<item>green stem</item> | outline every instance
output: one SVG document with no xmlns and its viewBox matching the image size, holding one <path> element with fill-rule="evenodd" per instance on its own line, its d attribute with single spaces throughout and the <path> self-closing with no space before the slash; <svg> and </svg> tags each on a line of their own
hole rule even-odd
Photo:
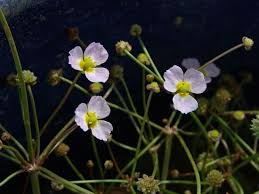
<svg viewBox="0 0 259 194">
<path fill-rule="evenodd" d="M 19 83 L 18 88 L 21 106 L 23 119 L 26 135 L 27 147 L 29 154 L 30 160 L 32 161 L 34 156 L 33 155 L 33 151 L 32 138 L 31 131 L 30 118 L 28 100 L 25 83 L 22 71 L 22 67 L 18 52 L 13 38 L 12 33 L 5 17 L 3 12 L 1 8 L 0 9 L 0 20 L 9 44 L 11 51 L 15 64 L 16 70 L 18 74 Z"/>
<path fill-rule="evenodd" d="M 146 107 L 144 115 L 144 121 L 142 122 L 139 136 L 137 145 L 135 154 L 135 158 L 136 158 L 140 151 L 142 140 L 141 136 L 142 138 L 145 128 L 145 122 L 144 122 L 147 118 L 151 102 L 152 96 L 153 96 L 153 92 L 150 92 L 148 98 Z M 131 173 L 131 177 L 133 177 L 134 174 L 137 166 L 137 160 L 135 160 L 133 165 Z"/>
<path fill-rule="evenodd" d="M 197 186 L 196 184 L 197 188 L 197 194 L 201 194 L 201 184 L 199 172 L 195 162 L 190 151 L 188 147 L 179 133 L 176 133 L 175 135 L 178 139 L 182 146 L 190 161 L 193 168 L 196 180 Z"/>
<path fill-rule="evenodd" d="M 82 175 L 70 159 L 66 154 L 64 157 L 66 161 L 74 172 L 80 179 L 85 180 L 84 176 Z M 89 183 L 85 183 L 85 184 L 91 191 L 95 192 L 95 190 Z"/>
<path fill-rule="evenodd" d="M 94 193 L 90 191 L 78 186 L 75 184 L 74 184 L 67 180 L 59 176 L 47 169 L 42 167 L 40 167 L 40 175 L 44 177 L 44 178 L 51 179 L 49 180 L 54 181 L 64 185 L 64 187 L 65 187 L 69 190 L 77 192 L 79 194 L 94 194 Z"/>
<path fill-rule="evenodd" d="M 82 73 L 80 71 L 75 77 L 72 83 L 66 92 L 64 96 L 58 105 L 54 110 L 46 122 L 43 126 L 40 132 L 41 136 L 47 128 L 48 126 L 55 117 L 60 110 L 63 106 L 68 98 L 74 87 L 76 83 L 80 77 Z"/>
<path fill-rule="evenodd" d="M 103 169 L 99 155 L 96 144 L 96 142 L 93 135 L 92 134 L 91 139 L 92 145 L 94 154 L 97 162 L 97 166 L 98 166 L 101 177 L 104 178 L 104 173 Z"/>
<path fill-rule="evenodd" d="M 109 95 L 110 95 L 113 90 L 115 84 L 113 82 L 112 84 L 103 96 L 104 99 L 107 99 Z"/>
<path fill-rule="evenodd" d="M 117 141 L 113 138 L 112 137 L 111 142 L 120 147 L 127 150 L 134 152 L 136 152 L 136 148 L 132 147 Z"/>
<path fill-rule="evenodd" d="M 21 162 L 15 158 L 7 154 L 3 153 L 0 152 L 0 156 L 5 158 L 19 165 L 21 165 Z"/>
<path fill-rule="evenodd" d="M 38 172 L 32 172 L 30 175 L 32 190 L 34 194 L 39 194 L 41 193 L 40 188 L 39 179 Z"/>
<path fill-rule="evenodd" d="M 259 110 L 237 110 L 233 111 L 226 111 L 222 114 L 225 115 L 232 115 L 236 112 L 238 111 L 242 112 L 247 115 L 254 115 L 259 114 Z"/>
<path fill-rule="evenodd" d="M 190 185 L 194 185 L 198 184 L 194 181 L 186 180 L 161 180 L 160 183 L 160 185 L 167 184 L 179 184 Z M 209 184 L 205 182 L 201 182 L 201 185 L 207 185 Z"/>
<path fill-rule="evenodd" d="M 84 180 L 74 181 L 70 181 L 71 183 L 78 184 L 82 184 L 89 183 L 87 184 L 100 183 L 128 183 L 128 182 L 127 180 L 119 179 L 101 179 L 97 180 Z"/>
<path fill-rule="evenodd" d="M 70 133 L 73 129 L 74 131 L 74 127 L 70 127 L 74 121 L 74 117 L 70 119 L 67 123 L 59 132 L 50 142 L 43 151 L 39 157 L 38 162 L 40 163 L 38 164 L 43 164 L 47 157 L 51 152 L 56 145 L 60 140 L 61 139 L 68 133 Z"/>
<path fill-rule="evenodd" d="M 138 39 L 141 46 L 144 52 L 148 58 L 154 71 L 158 77 L 162 80 L 163 80 L 163 79 L 158 70 L 149 53 L 141 37 L 139 36 L 138 35 Z"/>
<path fill-rule="evenodd" d="M 229 49 L 218 55 L 212 59 L 207 62 L 203 65 L 198 68 L 198 70 L 202 70 L 203 69 L 210 64 L 221 58 L 226 55 L 234 51 L 235 50 L 239 49 L 239 48 L 243 47 L 243 43 L 239 44 Z"/>
<path fill-rule="evenodd" d="M 3 145 L 2 144 L 2 148 L 8 150 L 9 150 L 14 153 L 15 157 L 24 165 L 27 165 L 28 163 L 23 157 L 18 150 L 11 146 Z"/>
<path fill-rule="evenodd" d="M 37 111 L 34 98 L 30 84 L 29 86 L 28 84 L 27 88 L 29 95 L 31 103 L 34 120 L 34 122 L 36 133 L 36 157 L 39 157 L 40 151 L 40 132 L 38 120 Z"/>
<path fill-rule="evenodd" d="M 158 76 L 152 71 L 142 63 L 129 52 L 129 51 L 126 50 L 124 51 L 127 56 L 136 63 L 143 69 L 149 73 L 153 75 L 154 75 L 155 78 L 162 84 L 163 84 L 164 80 L 162 79 Z"/>
<path fill-rule="evenodd" d="M 13 178 L 18 175 L 24 172 L 24 170 L 19 170 L 17 171 L 16 171 L 8 176 L 2 181 L 0 183 L 0 187 L 1 187 Z"/>
</svg>

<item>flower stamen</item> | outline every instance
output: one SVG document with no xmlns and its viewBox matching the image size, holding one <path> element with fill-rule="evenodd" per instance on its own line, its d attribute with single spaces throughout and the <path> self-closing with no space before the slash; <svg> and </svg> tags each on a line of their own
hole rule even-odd
<svg viewBox="0 0 259 194">
<path fill-rule="evenodd" d="M 176 87 L 177 91 L 181 97 L 183 97 L 188 96 L 191 91 L 191 84 L 188 82 L 184 81 L 180 81 L 177 85 Z"/>
<path fill-rule="evenodd" d="M 93 72 L 94 68 L 96 67 L 96 63 L 92 58 L 88 56 L 89 57 L 86 57 L 80 61 L 80 65 L 79 63 L 81 70 L 82 68 L 82 71 L 86 72 L 90 73 L 88 72 Z"/>
<path fill-rule="evenodd" d="M 97 124 L 97 122 L 98 120 L 95 112 L 87 112 L 85 115 L 85 121 L 90 128 L 95 128 Z"/>
</svg>

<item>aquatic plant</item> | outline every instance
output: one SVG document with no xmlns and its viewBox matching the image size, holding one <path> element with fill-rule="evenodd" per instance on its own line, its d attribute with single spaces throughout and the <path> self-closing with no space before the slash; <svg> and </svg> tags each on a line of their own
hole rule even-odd
<svg viewBox="0 0 259 194">
<path fill-rule="evenodd" d="M 252 121 L 251 130 L 254 134 L 252 143 L 243 138 L 239 130 L 240 126 L 249 129 L 250 124 L 249 115 L 259 114 L 258 110 L 242 110 L 234 102 L 229 111 L 228 108 L 234 95 L 240 94 L 240 86 L 236 87 L 235 81 L 230 75 L 221 82 L 229 82 L 219 86 L 209 94 L 196 100 L 192 95 L 205 93 L 211 78 L 219 76 L 220 69 L 213 65 L 215 61 L 240 48 L 250 51 L 254 43 L 252 39 L 245 36 L 239 44 L 225 51 L 202 65 L 195 59 L 184 59 L 181 64 L 187 69 L 185 74 L 179 66 L 175 65 L 165 71 L 162 78 L 161 73 L 152 58 L 142 39 L 142 27 L 136 24 L 131 27 L 130 34 L 138 40 L 142 51 L 135 56 L 131 53 L 135 50 L 128 41 L 119 40 L 115 45 L 115 51 L 122 57 L 126 57 L 131 60 L 142 69 L 142 104 L 137 106 L 125 79 L 123 65 L 116 64 L 112 66 L 111 70 L 98 66 L 106 62 L 109 55 L 105 48 L 99 43 L 94 42 L 86 46 L 80 38 L 78 28 L 69 29 L 69 40 L 79 44 L 68 53 L 68 65 L 79 72 L 72 81 L 63 75 L 62 69 L 51 70 L 47 77 L 51 86 L 57 86 L 64 83 L 69 86 L 62 99 L 43 125 L 39 126 L 37 109 L 33 93 L 34 87 L 37 82 L 36 74 L 28 70 L 23 70 L 13 37 L 2 10 L 0 8 L 0 20 L 12 53 L 15 64 L 16 74 L 9 77 L 8 81 L 17 87 L 25 132 L 27 146 L 20 143 L 11 132 L 1 125 L 0 158 L 4 158 L 17 165 L 17 170 L 12 173 L 0 182 L 0 188 L 15 177 L 24 173 L 28 174 L 31 181 L 30 187 L 33 194 L 42 194 L 42 186 L 39 177 L 47 179 L 53 190 L 58 191 L 65 189 L 75 193 L 85 194 L 102 193 L 111 193 L 115 186 L 120 186 L 124 192 L 133 193 L 166 193 L 170 194 L 185 193 L 245 193 L 244 188 L 237 172 L 248 164 L 257 172 L 259 171 L 258 148 L 258 116 Z M 89 177 L 71 161 L 69 153 L 74 151 L 65 142 L 71 133 L 75 132 L 77 128 L 91 132 L 83 135 L 91 136 L 91 142 L 94 158 L 86 162 L 86 166 L 89 171 Z M 79 91 L 88 99 L 88 103 L 80 102 L 73 115 L 42 150 L 42 136 L 48 129 L 74 89 Z M 102 120 L 112 114 L 114 110 L 120 111 L 128 116 L 131 123 L 124 123 L 124 127 L 129 124 L 137 135 L 137 140 L 132 140 L 135 144 L 131 145 L 127 142 L 121 142 L 117 137 L 112 135 L 114 119 L 110 122 Z M 70 180 L 48 169 L 46 161 L 53 152 L 58 157 L 64 158 L 75 174 L 75 180 Z M 173 105 L 170 109 L 170 101 L 159 104 L 169 110 L 168 114 L 160 123 L 152 121 L 154 116 L 151 110 L 155 94 L 159 97 L 164 94 L 165 96 L 173 95 Z M 174 146 L 181 146 L 182 150 L 179 163 L 190 164 L 192 170 L 182 166 L 172 169 L 172 165 L 178 158 L 172 156 Z M 116 146 L 130 153 L 125 166 L 115 157 L 113 146 Z M 110 159 L 102 160 L 102 154 L 97 145 L 100 141 L 106 144 Z M 89 91 L 78 83 L 83 73 L 89 81 Z M 147 157 L 150 162 L 150 170 L 143 170 L 143 164 Z M 108 99 L 112 92 L 116 95 L 116 103 L 112 102 L 112 98 Z M 182 185 L 178 189 L 175 185 Z M 126 96 L 123 95 L 121 90 L 125 92 Z M 172 142 L 179 141 L 178 145 Z M 108 175 L 108 171 L 113 173 Z"/>
</svg>

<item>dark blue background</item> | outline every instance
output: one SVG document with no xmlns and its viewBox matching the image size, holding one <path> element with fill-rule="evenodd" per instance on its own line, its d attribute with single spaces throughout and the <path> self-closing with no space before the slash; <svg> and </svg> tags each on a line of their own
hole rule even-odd
<svg viewBox="0 0 259 194">
<path fill-rule="evenodd" d="M 226 49 L 240 42 L 243 36 L 253 37 L 255 44 L 253 51 L 247 52 L 242 49 L 216 62 L 223 71 L 235 74 L 242 70 L 253 71 L 254 81 L 250 86 L 250 92 L 248 96 L 251 102 L 250 106 L 255 107 L 259 105 L 258 98 L 258 48 L 257 43 L 259 39 L 258 31 L 259 19 L 259 1 L 255 0 L 245 1 L 239 0 L 235 1 L 215 0 L 141 0 L 137 1 L 131 0 L 93 0 L 89 1 L 81 0 L 59 0 L 57 1 L 47 1 L 39 6 L 28 9 L 19 15 L 12 18 L 8 18 L 13 32 L 24 69 L 30 68 L 38 77 L 38 84 L 34 87 L 36 101 L 39 113 L 40 122 L 41 126 L 61 98 L 68 85 L 63 84 L 55 88 L 49 86 L 46 79 L 48 71 L 53 68 L 63 67 L 66 78 L 73 78 L 76 72 L 67 64 L 68 51 L 76 45 L 68 41 L 65 32 L 66 27 L 77 26 L 80 30 L 81 39 L 88 43 L 94 41 L 102 43 L 111 55 L 106 64 L 109 68 L 113 63 L 125 63 L 125 76 L 135 96 L 139 99 L 138 80 L 136 76 L 139 72 L 135 64 L 127 60 L 123 60 L 115 55 L 114 45 L 119 39 L 128 40 L 133 46 L 133 53 L 137 54 L 140 50 L 136 40 L 128 34 L 130 26 L 135 23 L 142 25 L 143 29 L 143 38 L 161 72 L 175 64 L 179 64 L 184 57 L 197 57 L 201 62 L 205 62 Z M 22 125 L 18 100 L 16 89 L 1 85 L 0 96 L 0 122 L 17 135 L 19 139 L 23 139 Z M 15 70 L 12 58 L 2 30 L 0 30 L 0 77 L 4 79 L 6 75 Z M 53 128 L 57 129 L 63 121 L 71 117 L 76 106 L 87 99 L 75 91 L 72 97 L 66 104 L 60 115 L 54 122 Z M 176 17 L 183 17 L 181 25 L 176 25 Z M 89 83 L 83 78 L 80 83 L 86 87 Z M 167 97 L 169 102 L 171 97 Z M 113 101 L 117 101 L 114 97 Z"/>
</svg>

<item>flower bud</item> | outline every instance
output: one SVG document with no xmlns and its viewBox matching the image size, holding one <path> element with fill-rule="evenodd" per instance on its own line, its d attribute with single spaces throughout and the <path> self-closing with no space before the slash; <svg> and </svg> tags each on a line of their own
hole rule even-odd
<svg viewBox="0 0 259 194">
<path fill-rule="evenodd" d="M 48 74 L 48 81 L 51 86 L 55 86 L 59 84 L 61 81 L 60 76 L 64 75 L 63 74 L 63 72 L 62 68 L 58 69 L 55 69 L 51 70 Z"/>
<path fill-rule="evenodd" d="M 144 178 L 138 178 L 138 181 L 136 182 L 137 188 L 137 190 L 145 194 L 149 194 L 158 192 L 160 191 L 159 186 L 159 180 L 155 180 L 153 176 L 148 176 L 144 174 L 143 177 Z"/>
<path fill-rule="evenodd" d="M 103 89 L 103 85 L 100 83 L 97 82 L 95 83 L 90 84 L 89 89 L 93 94 L 97 94 L 101 92 Z"/>
<path fill-rule="evenodd" d="M 168 122 L 169 122 L 167 118 L 163 118 L 162 121 L 163 124 L 168 124 Z"/>
<path fill-rule="evenodd" d="M 31 85 L 35 85 L 37 81 L 37 78 L 34 74 L 34 73 L 29 70 L 24 70 L 22 71 L 23 77 L 25 84 Z M 17 74 L 16 78 L 16 82 L 18 83 L 20 82 Z"/>
<path fill-rule="evenodd" d="M 218 130 L 215 129 L 208 132 L 208 138 L 212 141 L 214 142 L 218 141 L 221 135 Z"/>
<path fill-rule="evenodd" d="M 173 169 L 170 173 L 173 178 L 178 178 L 180 174 L 179 170 L 175 169 Z"/>
<path fill-rule="evenodd" d="M 184 193 L 185 194 L 191 194 L 193 193 L 189 190 L 185 190 Z"/>
<path fill-rule="evenodd" d="M 70 151 L 70 147 L 64 143 L 61 143 L 55 150 L 55 154 L 58 156 L 66 156 L 69 151 Z"/>
<path fill-rule="evenodd" d="M 125 55 L 125 51 L 126 49 L 129 53 L 132 49 L 132 47 L 128 42 L 124 41 L 120 40 L 122 41 L 117 42 L 115 46 L 117 54 L 121 55 L 119 56 L 123 56 Z"/>
<path fill-rule="evenodd" d="M 107 170 L 109 170 L 113 168 L 113 162 L 110 160 L 106 160 L 104 164 L 104 168 Z"/>
<path fill-rule="evenodd" d="M 74 41 L 78 39 L 79 39 L 79 29 L 76 27 L 71 27 L 67 28 L 67 34 L 69 41 L 73 42 Z"/>
<path fill-rule="evenodd" d="M 236 120 L 240 121 L 244 120 L 245 116 L 245 113 L 242 111 L 234 111 L 233 115 L 232 115 Z"/>
<path fill-rule="evenodd" d="M 246 37 L 243 37 L 242 40 L 244 46 L 246 50 L 251 50 L 252 46 L 254 45 L 254 41 L 250 38 Z"/>
<path fill-rule="evenodd" d="M 130 29 L 130 35 L 133 36 L 137 36 L 141 35 L 142 31 L 142 27 L 141 26 L 137 24 L 133 24 Z"/>
<path fill-rule="evenodd" d="M 149 82 L 153 82 L 155 78 L 153 74 L 147 74 L 146 77 L 146 81 Z"/>
<path fill-rule="evenodd" d="M 94 166 L 94 164 L 92 160 L 88 160 L 86 164 L 87 168 L 93 168 Z"/>
<path fill-rule="evenodd" d="M 51 181 L 51 188 L 55 191 L 60 191 L 64 189 L 64 185 L 56 182 L 55 181 Z"/>
<path fill-rule="evenodd" d="M 137 58 L 139 61 L 145 65 L 150 65 L 150 62 L 146 54 L 144 53 L 140 53 Z"/>
<path fill-rule="evenodd" d="M 116 64 L 112 66 L 110 72 L 110 76 L 113 80 L 122 79 L 124 75 L 123 72 L 124 74 L 124 68 L 120 65 Z"/>
<path fill-rule="evenodd" d="M 1 138 L 2 141 L 7 142 L 12 138 L 11 134 L 7 132 L 3 132 Z"/>
<path fill-rule="evenodd" d="M 148 91 L 149 90 L 150 90 L 156 93 L 159 93 L 160 92 L 160 88 L 157 82 L 151 82 L 149 85 L 148 83 L 146 87 Z"/>
<path fill-rule="evenodd" d="M 225 179 L 224 178 L 223 174 L 219 171 L 214 169 L 215 170 L 211 170 L 207 175 L 206 180 L 209 185 L 213 187 L 221 187 L 221 186 Z"/>
<path fill-rule="evenodd" d="M 16 77 L 17 79 L 16 74 L 12 73 L 11 73 L 7 76 L 6 81 L 8 84 L 8 85 L 12 86 L 16 86 L 17 84 Z"/>
<path fill-rule="evenodd" d="M 209 103 L 208 99 L 207 99 L 203 97 L 202 97 L 198 99 L 198 105 L 199 105 L 197 110 L 196 111 L 198 115 L 206 115 L 206 114 L 208 110 Z"/>
</svg>

